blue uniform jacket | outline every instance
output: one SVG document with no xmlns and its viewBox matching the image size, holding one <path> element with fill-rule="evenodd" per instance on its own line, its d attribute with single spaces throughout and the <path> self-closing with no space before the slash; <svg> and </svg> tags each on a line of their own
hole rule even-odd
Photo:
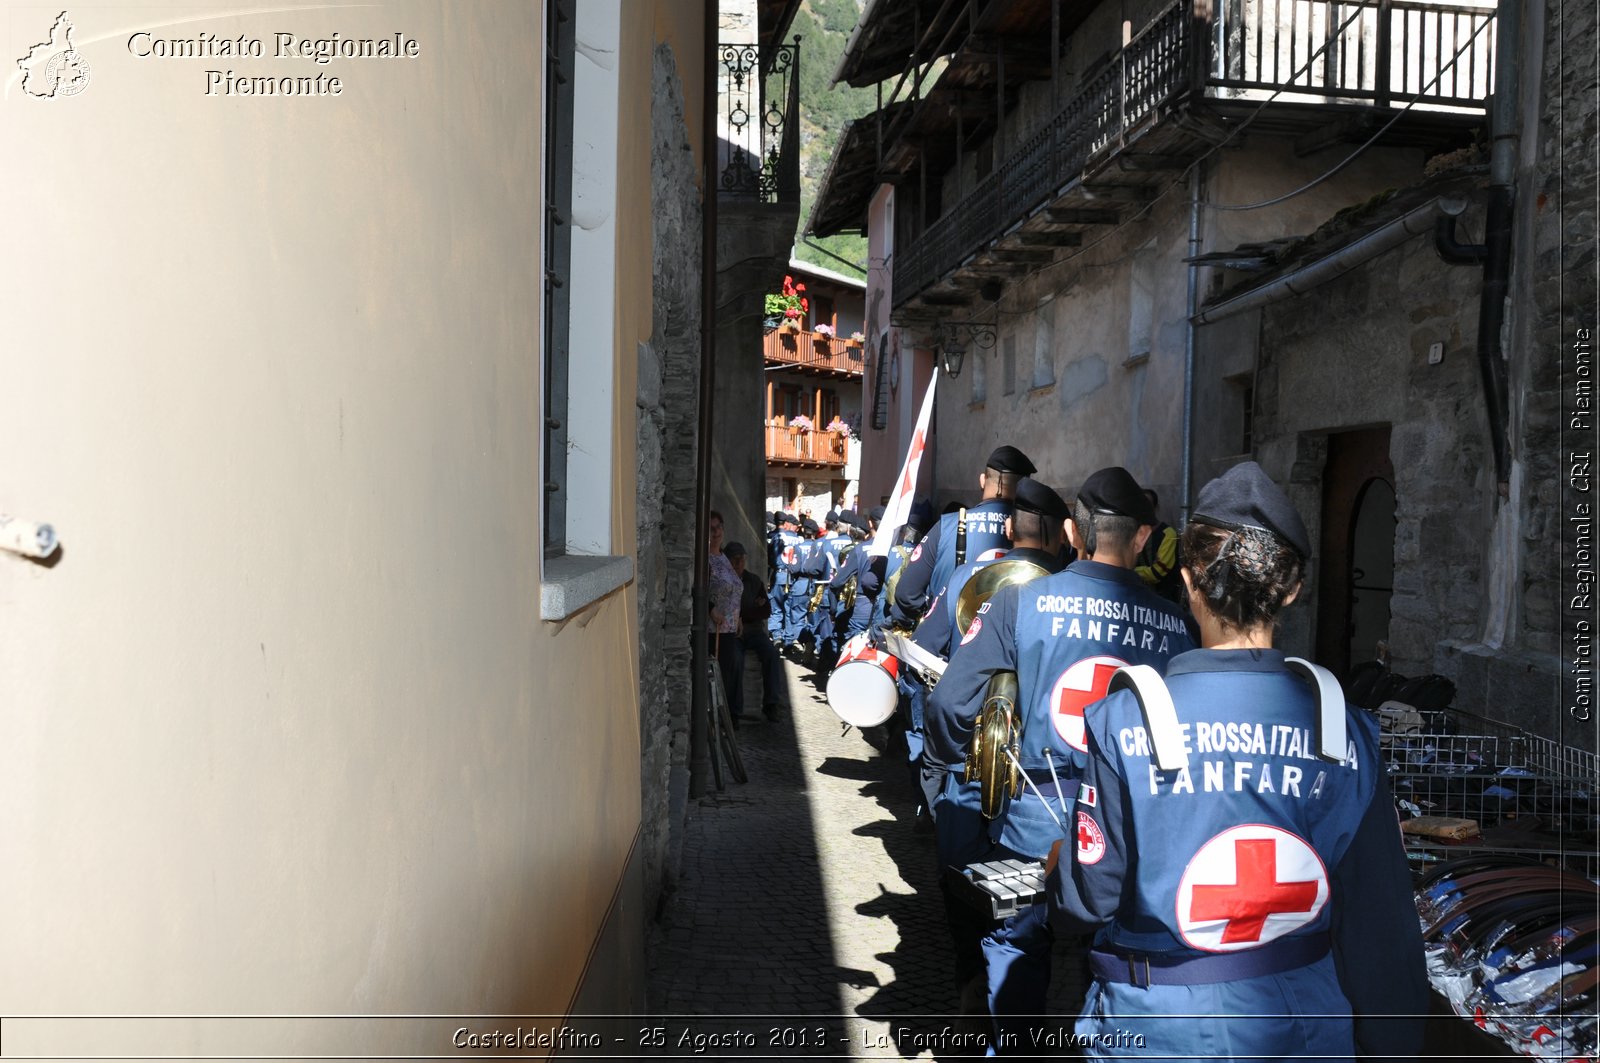
<svg viewBox="0 0 1600 1063">
<path fill-rule="evenodd" d="M 1051 802 L 1050 812 L 1042 809 L 1040 795 L 1027 788 L 1006 807 L 997 838 L 1002 846 L 1040 859 L 1061 835 L 1051 812 L 1059 817 L 1085 753 L 1084 710 L 1104 696 L 1112 674 L 1124 664 L 1148 664 L 1162 672 L 1168 659 L 1193 647 L 1176 608 L 1145 587 L 1134 572 L 1098 562 L 1079 560 L 1056 574 L 1016 587 L 1004 588 L 985 604 L 951 655 L 949 666 L 930 697 L 926 724 L 928 741 L 923 759 L 954 769 L 962 765 L 988 680 L 996 671 L 1015 670 L 1025 716 L 1019 762 Z M 1050 794 L 1052 764 L 1065 792 Z"/>
<path fill-rule="evenodd" d="M 882 584 L 887 559 L 883 557 L 874 558 L 869 555 L 866 541 L 857 544 L 837 571 L 830 585 L 835 595 L 839 594 L 853 575 L 857 580 L 857 592 L 850 616 L 846 619 L 851 630 L 865 630 L 873 615 Z"/>
<path fill-rule="evenodd" d="M 1340 764 L 1318 756 L 1316 693 L 1286 669 L 1282 653 L 1272 650 L 1198 650 L 1172 660 L 1166 674 L 1189 761 L 1184 769 L 1164 772 L 1154 767 L 1141 708 L 1131 692 L 1120 691 L 1098 703 L 1088 717 L 1088 753 L 1068 843 L 1050 883 L 1055 906 L 1074 922 L 1100 927 L 1099 948 L 1181 956 L 1244 951 L 1290 936 L 1331 935 L 1333 955 L 1303 969 L 1211 985 L 1101 985 L 1091 1004 L 1107 1013 L 1257 1015 L 1293 1013 L 1332 1015 L 1355 1011 L 1354 1039 L 1363 1052 L 1408 1055 L 1420 1049 L 1420 1021 L 1359 1018 L 1364 1014 L 1426 1014 L 1429 1005 L 1421 942 L 1405 861 L 1371 716 L 1347 706 L 1348 747 Z M 1351 1037 L 1347 1020 L 1314 1047 L 1303 1038 L 1321 1039 L 1318 1026 L 1253 1019 L 1203 1044 L 1185 1040 L 1184 1052 L 1265 1055 L 1339 1053 L 1338 1037 Z"/>
<path fill-rule="evenodd" d="M 825 559 L 826 568 L 824 572 L 816 574 L 821 578 L 831 581 L 841 565 L 841 555 L 852 542 L 849 536 L 840 534 L 830 534 L 818 540 Z"/>
<path fill-rule="evenodd" d="M 786 587 L 793 581 L 800 552 L 804 548 L 807 541 L 798 533 L 787 531 L 779 531 L 774 533 L 771 549 L 776 582 Z"/>
<path fill-rule="evenodd" d="M 943 593 L 917 628 L 915 640 L 918 644 L 941 657 L 948 658 L 954 648 L 956 611 L 960 594 L 968 581 L 979 571 L 1002 560 L 1022 560 L 1038 565 L 1051 574 L 1063 568 L 1061 556 L 1030 548 L 1015 548 L 998 557 L 981 561 L 971 561 L 956 569 Z"/>
<path fill-rule="evenodd" d="M 891 616 L 899 623 L 913 623 L 921 617 L 932 599 L 944 590 L 956 568 L 955 552 L 961 513 L 957 512 L 943 515 L 914 549 L 896 586 L 895 600 L 891 605 Z M 1007 551 L 1012 546 L 1004 531 L 1005 520 L 1013 513 L 1010 501 L 993 499 L 965 510 L 967 525 L 965 562 L 1000 556 L 995 551 Z"/>
<path fill-rule="evenodd" d="M 777 530 L 769 534 L 768 541 L 769 585 L 787 586 L 790 576 L 790 567 L 793 561 L 792 551 L 786 555 L 786 551 L 802 541 L 801 536 L 789 531 Z"/>
</svg>

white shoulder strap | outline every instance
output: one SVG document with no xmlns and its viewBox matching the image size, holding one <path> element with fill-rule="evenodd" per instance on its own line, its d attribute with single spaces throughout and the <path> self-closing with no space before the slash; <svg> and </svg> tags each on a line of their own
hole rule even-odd
<svg viewBox="0 0 1600 1063">
<path fill-rule="evenodd" d="M 1290 657 L 1285 662 L 1292 672 L 1311 683 L 1319 699 L 1318 729 L 1320 754 L 1325 760 L 1344 763 L 1348 754 L 1345 699 L 1340 684 L 1328 669 L 1303 659 Z"/>
<path fill-rule="evenodd" d="M 1131 690 L 1140 705 L 1156 763 L 1161 770 L 1175 770 L 1186 766 L 1187 759 L 1173 701 L 1161 674 L 1149 665 L 1129 665 L 1118 669 L 1113 675 L 1108 686 L 1107 694 L 1123 689 Z"/>
</svg>

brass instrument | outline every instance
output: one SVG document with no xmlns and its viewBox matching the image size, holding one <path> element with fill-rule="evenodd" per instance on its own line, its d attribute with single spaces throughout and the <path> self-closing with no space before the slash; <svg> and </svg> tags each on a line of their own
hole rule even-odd
<svg viewBox="0 0 1600 1063">
<path fill-rule="evenodd" d="M 819 577 L 814 579 L 815 586 L 808 601 L 807 613 L 813 613 L 818 609 L 829 586 L 828 582 Z"/>
<path fill-rule="evenodd" d="M 988 683 L 982 708 L 976 718 L 971 747 L 966 759 L 964 777 L 965 781 L 977 781 L 980 786 L 980 810 L 985 819 L 997 819 L 1003 812 L 1007 801 L 1020 793 L 1021 778 L 1016 759 L 1019 755 L 1024 717 L 1018 704 L 1018 678 L 1015 672 L 1003 671 L 994 674 Z"/>
<path fill-rule="evenodd" d="M 852 574 L 841 589 L 839 596 L 839 604 L 843 613 L 847 615 L 852 611 L 857 592 L 859 577 Z"/>
<path fill-rule="evenodd" d="M 894 601 L 898 583 L 911 553 L 914 548 L 904 544 L 898 544 L 890 548 L 890 553 L 899 557 L 900 563 L 896 568 L 893 574 L 889 576 L 882 589 L 882 594 L 886 596 L 883 600 L 891 605 Z"/>
<path fill-rule="evenodd" d="M 1049 574 L 1046 569 L 1030 561 L 1002 559 L 979 570 L 964 584 L 957 599 L 954 635 L 957 639 L 968 631 L 981 606 L 1003 587 L 1025 583 Z"/>
</svg>

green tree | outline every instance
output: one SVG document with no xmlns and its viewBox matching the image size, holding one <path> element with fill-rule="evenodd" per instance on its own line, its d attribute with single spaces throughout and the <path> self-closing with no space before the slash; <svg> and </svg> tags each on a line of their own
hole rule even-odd
<svg viewBox="0 0 1600 1063">
<path fill-rule="evenodd" d="M 859 17 L 861 4 L 856 0 L 804 0 L 792 24 L 791 33 L 801 36 L 800 70 L 801 212 L 796 237 L 795 258 L 841 272 L 851 272 L 837 260 L 802 242 L 804 227 L 843 128 L 849 121 L 870 113 L 877 103 L 873 88 L 854 89 L 845 84 L 833 85 L 831 81 Z M 865 267 L 868 246 L 862 236 L 841 235 L 816 241 L 836 256 Z"/>
</svg>

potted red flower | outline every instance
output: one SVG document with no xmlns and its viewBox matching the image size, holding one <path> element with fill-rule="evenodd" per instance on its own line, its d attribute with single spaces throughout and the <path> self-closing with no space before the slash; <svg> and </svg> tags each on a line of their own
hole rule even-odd
<svg viewBox="0 0 1600 1063">
<path fill-rule="evenodd" d="M 796 284 L 791 276 L 785 275 L 781 293 L 765 295 L 764 310 L 769 327 L 775 327 L 790 332 L 800 331 L 802 317 L 809 311 L 809 300 L 803 295 L 805 288 L 804 284 Z"/>
</svg>

